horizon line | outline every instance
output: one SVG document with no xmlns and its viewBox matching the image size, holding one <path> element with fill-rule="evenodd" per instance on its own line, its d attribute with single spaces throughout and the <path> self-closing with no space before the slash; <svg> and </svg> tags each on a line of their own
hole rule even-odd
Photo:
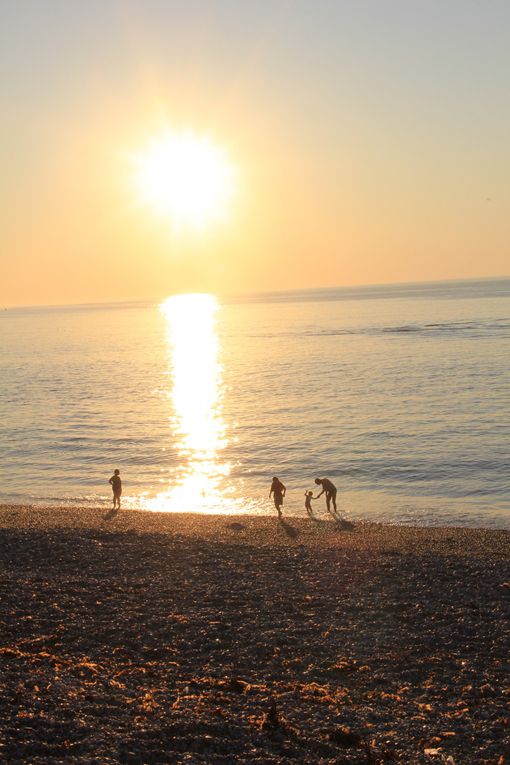
<svg viewBox="0 0 510 765">
<path fill-rule="evenodd" d="M 173 295 L 200 294 L 211 294 L 227 300 L 237 300 L 245 298 L 317 292 L 342 291 L 365 289 L 400 287 L 426 285 L 464 283 L 501 281 L 510 280 L 510 275 L 437 279 L 431 279 L 415 281 L 365 283 L 319 287 L 305 287 L 282 290 L 262 290 L 250 292 L 221 293 L 213 291 L 189 290 L 172 293 Z M 0 306 L 0 311 L 42 308 L 51 309 L 55 308 L 114 306 L 128 305 L 157 304 L 166 299 L 169 295 L 159 298 L 140 298 L 110 301 L 88 301 L 72 303 L 39 303 L 6 305 Z"/>
</svg>

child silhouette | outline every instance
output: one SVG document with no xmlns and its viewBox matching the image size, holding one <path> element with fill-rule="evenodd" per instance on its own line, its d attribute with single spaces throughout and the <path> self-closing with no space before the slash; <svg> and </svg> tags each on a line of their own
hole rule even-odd
<svg viewBox="0 0 510 765">
<path fill-rule="evenodd" d="M 113 510 L 117 509 L 120 510 L 120 499 L 122 492 L 122 484 L 120 476 L 120 471 L 115 468 L 113 476 L 109 480 L 110 485 L 112 486 L 113 494 Z"/>
<path fill-rule="evenodd" d="M 312 515 L 312 510 L 311 501 L 313 498 L 313 492 L 311 491 L 306 491 L 304 497 L 305 495 L 305 506 L 306 510 L 309 515 Z"/>
</svg>

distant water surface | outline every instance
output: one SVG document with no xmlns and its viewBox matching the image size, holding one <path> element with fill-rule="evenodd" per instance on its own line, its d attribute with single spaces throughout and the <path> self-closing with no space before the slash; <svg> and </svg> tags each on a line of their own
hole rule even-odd
<svg viewBox="0 0 510 765">
<path fill-rule="evenodd" d="M 210 295 L 171 296 L 162 304 L 125 304 L 3 310 L 0 315 L 2 418 L 0 422 L 0 502 L 109 505 L 111 495 L 107 480 L 118 466 L 124 483 L 123 505 L 151 510 L 274 513 L 268 495 L 271 476 L 278 475 L 287 486 L 286 513 L 303 514 L 304 493 L 317 475 L 330 477 L 339 488 L 340 512 L 353 520 L 360 518 L 402 523 L 464 525 L 510 528 L 510 372 L 510 279 L 274 293 L 221 301 Z M 323 497 L 313 505 L 319 517 L 324 517 Z"/>
</svg>

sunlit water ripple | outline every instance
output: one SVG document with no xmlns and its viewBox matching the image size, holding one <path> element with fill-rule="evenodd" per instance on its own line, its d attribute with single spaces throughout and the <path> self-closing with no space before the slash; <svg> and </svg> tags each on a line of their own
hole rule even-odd
<svg viewBox="0 0 510 765">
<path fill-rule="evenodd" d="M 271 294 L 221 302 L 209 295 L 171 297 L 161 305 L 133 304 L 2 311 L 0 322 L 2 363 L 0 386 L 3 414 L 0 429 L 2 458 L 0 500 L 22 503 L 110 504 L 108 478 L 117 466 L 124 482 L 123 505 L 147 510 L 274 513 L 268 494 L 271 475 L 278 475 L 288 487 L 284 512 L 304 515 L 303 495 L 317 476 L 328 476 L 339 486 L 340 512 L 353 520 L 363 518 L 403 523 L 493 526 L 510 529 L 510 485 L 508 463 L 510 392 L 510 279 Z M 316 513 L 325 514 L 322 499 L 313 505 Z"/>
</svg>

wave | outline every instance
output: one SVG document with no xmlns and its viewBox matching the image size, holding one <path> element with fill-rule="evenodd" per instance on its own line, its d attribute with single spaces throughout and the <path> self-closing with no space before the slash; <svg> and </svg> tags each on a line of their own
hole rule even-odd
<svg viewBox="0 0 510 765">
<path fill-rule="evenodd" d="M 382 332 L 392 333 L 411 332 L 432 333 L 455 332 L 497 332 L 510 330 L 510 322 L 506 320 L 501 321 L 455 322 L 431 323 L 407 325 L 380 328 Z"/>
<path fill-rule="evenodd" d="M 443 335 L 465 333 L 477 338 L 481 335 L 493 334 L 502 337 L 510 336 L 510 320 L 496 320 L 460 322 L 429 323 L 386 326 L 379 326 L 375 325 L 355 327 L 329 328 L 307 328 L 296 331 L 281 332 L 280 335 L 293 336 L 323 337 L 334 336 L 372 336 L 392 334 L 406 334 Z M 249 335 L 253 337 L 273 337 L 273 333 L 264 333 Z"/>
</svg>

